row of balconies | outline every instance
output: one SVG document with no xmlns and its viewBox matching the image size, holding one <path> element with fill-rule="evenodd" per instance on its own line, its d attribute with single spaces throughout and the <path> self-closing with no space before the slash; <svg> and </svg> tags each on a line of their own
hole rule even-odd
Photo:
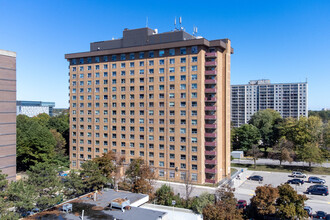
<svg viewBox="0 0 330 220">
<path fill-rule="evenodd" d="M 207 102 L 209 106 L 205 106 L 205 111 L 214 111 L 212 112 L 208 112 L 205 116 L 206 123 L 205 124 L 205 137 L 207 141 L 205 141 L 205 157 L 206 155 L 205 164 L 209 166 L 205 168 L 205 172 L 206 176 L 205 182 L 215 184 L 215 174 L 217 173 L 216 166 L 217 162 L 216 157 L 216 150 L 215 152 L 216 143 L 215 139 L 216 137 L 216 129 L 217 127 L 216 122 L 207 120 L 216 120 L 216 111 L 217 109 L 215 105 L 212 105 L 212 103 L 217 101 L 215 94 L 218 90 L 215 88 L 209 88 L 216 85 L 217 81 L 216 79 L 205 79 L 205 93 L 209 93 L 205 98 L 205 102 Z M 217 72 L 215 69 L 217 62 L 213 59 L 210 61 L 206 61 L 204 65 L 208 68 L 204 71 L 206 76 L 216 76 Z M 206 53 L 205 56 L 207 58 L 217 58 L 217 52 L 212 52 L 210 53 Z M 215 95 L 210 95 L 211 92 Z M 215 140 L 211 141 L 210 140 Z"/>
</svg>

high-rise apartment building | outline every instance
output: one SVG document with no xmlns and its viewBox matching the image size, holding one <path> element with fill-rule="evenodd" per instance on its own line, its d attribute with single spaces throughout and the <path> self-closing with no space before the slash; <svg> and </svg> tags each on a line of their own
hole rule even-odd
<svg viewBox="0 0 330 220">
<path fill-rule="evenodd" d="M 16 53 L 14 52 L 4 50 L 0 50 L 0 169 L 4 173 L 8 175 L 8 180 L 16 180 Z"/>
<path fill-rule="evenodd" d="M 303 116 L 308 117 L 308 87 L 307 82 L 301 83 L 279 83 L 271 84 L 269 80 L 251 80 L 249 84 L 239 85 L 231 85 L 231 119 L 233 127 L 237 127 L 247 123 L 255 112 L 266 109 L 273 109 L 279 112 L 283 118 L 291 117 L 296 118 Z"/>
<path fill-rule="evenodd" d="M 226 39 L 209 41 L 201 37 L 195 37 L 182 30 L 160 33 L 149 28 L 141 28 L 132 30 L 124 29 L 122 39 L 91 43 L 89 52 L 66 54 L 65 58 L 70 62 L 70 124 L 71 128 L 70 147 L 71 168 L 79 168 L 84 161 L 100 156 L 110 150 L 126 156 L 126 162 L 129 163 L 132 159 L 140 157 L 153 167 L 160 179 L 178 181 L 182 181 L 188 178 L 197 183 L 215 183 L 230 174 L 230 58 L 232 51 L 230 40 Z"/>
</svg>

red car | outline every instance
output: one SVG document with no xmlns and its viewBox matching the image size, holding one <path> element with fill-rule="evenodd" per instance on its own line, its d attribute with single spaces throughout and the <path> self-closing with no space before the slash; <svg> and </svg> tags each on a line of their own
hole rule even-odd
<svg viewBox="0 0 330 220">
<path fill-rule="evenodd" d="M 245 200 L 238 200 L 238 203 L 236 204 L 236 208 L 240 208 L 238 209 L 244 208 L 242 209 L 246 208 L 247 204 L 247 201 Z"/>
</svg>

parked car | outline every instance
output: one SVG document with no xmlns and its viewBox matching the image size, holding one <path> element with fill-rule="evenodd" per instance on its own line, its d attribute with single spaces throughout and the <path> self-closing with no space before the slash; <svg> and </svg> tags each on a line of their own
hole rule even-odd
<svg viewBox="0 0 330 220">
<path fill-rule="evenodd" d="M 309 206 L 305 206 L 304 209 L 310 217 L 313 215 L 312 210 L 313 209 Z"/>
<path fill-rule="evenodd" d="M 300 178 L 306 178 L 307 177 L 306 174 L 301 173 L 303 172 L 293 171 L 292 174 L 293 177 Z"/>
<path fill-rule="evenodd" d="M 328 188 L 324 187 L 309 187 L 306 192 L 309 194 L 317 195 L 321 195 L 326 196 L 329 194 Z"/>
<path fill-rule="evenodd" d="M 324 188 L 328 189 L 328 186 L 327 185 L 315 184 L 316 185 L 312 185 L 308 187 L 308 189 L 317 188 Z"/>
<path fill-rule="evenodd" d="M 316 183 L 325 184 L 326 181 L 325 180 L 318 177 L 312 176 L 308 178 L 308 182 L 312 183 Z"/>
<path fill-rule="evenodd" d="M 248 180 L 261 181 L 263 181 L 263 177 L 258 175 L 256 175 L 248 177 Z"/>
<path fill-rule="evenodd" d="M 236 208 L 240 208 L 238 209 L 244 208 L 242 209 L 246 208 L 247 204 L 247 201 L 245 200 L 238 200 L 237 205 L 236 203 Z"/>
<path fill-rule="evenodd" d="M 327 213 L 323 211 L 317 211 L 315 217 L 315 218 L 320 219 L 326 219 L 326 217 Z"/>
<path fill-rule="evenodd" d="M 330 214 L 327 214 L 325 219 L 328 220 L 330 220 Z"/>
<path fill-rule="evenodd" d="M 292 180 L 288 180 L 287 183 L 290 184 L 296 184 L 300 185 L 304 184 L 304 180 L 298 179 L 290 179 Z"/>
</svg>

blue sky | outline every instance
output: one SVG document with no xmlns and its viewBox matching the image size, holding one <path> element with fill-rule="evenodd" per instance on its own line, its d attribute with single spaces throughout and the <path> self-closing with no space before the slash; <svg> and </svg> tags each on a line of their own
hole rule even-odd
<svg viewBox="0 0 330 220">
<path fill-rule="evenodd" d="M 160 32 L 173 30 L 175 17 L 183 16 L 183 25 L 187 32 L 192 33 L 194 25 L 198 27 L 199 34 L 209 40 L 225 38 L 230 38 L 235 52 L 232 56 L 231 84 L 243 84 L 252 79 L 269 79 L 273 82 L 301 82 L 308 79 L 309 87 L 309 109 L 315 110 L 323 108 L 330 108 L 330 39 L 330 1 L 322 0 L 273 1 L 269 0 L 251 1 L 243 0 L 191 1 L 103 1 L 99 0 L 87 1 L 75 1 L 61 0 L 47 1 L 43 0 L 33 1 L 0 0 L 0 49 L 12 50 L 17 52 L 17 100 L 28 100 L 55 101 L 57 107 L 68 107 L 68 64 L 63 55 L 67 53 L 88 51 L 90 42 L 120 38 L 124 28 L 138 28 L 146 26 L 146 16 L 149 28 L 158 28 Z"/>
</svg>

